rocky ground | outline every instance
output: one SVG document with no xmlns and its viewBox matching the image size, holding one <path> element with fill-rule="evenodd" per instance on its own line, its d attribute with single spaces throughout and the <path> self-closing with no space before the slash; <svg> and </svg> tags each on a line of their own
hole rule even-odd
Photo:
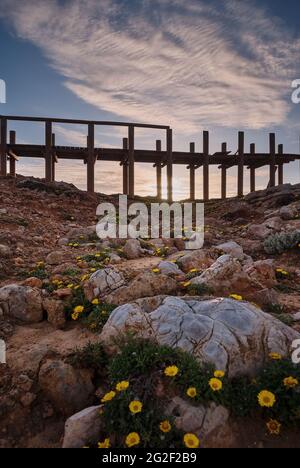
<svg viewBox="0 0 300 468">
<path fill-rule="evenodd" d="M 106 377 L 100 378 L 90 366 L 73 366 L 69 359 L 76 347 L 82 349 L 87 345 L 100 343 L 109 357 L 116 354 L 120 337 L 131 331 L 141 338 L 189 352 L 198 362 L 214 364 L 215 369 L 222 369 L 230 379 L 244 375 L 252 377 L 263 367 L 271 352 L 289 358 L 293 341 L 300 338 L 300 186 L 284 186 L 225 201 L 210 201 L 205 208 L 205 244 L 202 250 L 186 251 L 184 239 L 99 240 L 95 232 L 97 204 L 103 200 L 118 204 L 118 196 L 90 196 L 65 183 L 45 185 L 41 180 L 19 177 L 15 179 L 0 179 L 0 336 L 7 344 L 7 364 L 0 364 L 0 447 L 40 447 L 83 446 L 96 438 L 95 430 L 101 433 L 100 398 L 107 386 Z M 267 434 L 265 426 L 256 418 L 238 420 L 224 406 L 194 406 L 178 396 L 166 394 L 171 414 L 176 406 L 176 424 L 179 429 L 197 434 L 205 446 L 239 446 L 260 447 L 299 446 L 299 430 L 286 428 L 276 438 Z"/>
</svg>

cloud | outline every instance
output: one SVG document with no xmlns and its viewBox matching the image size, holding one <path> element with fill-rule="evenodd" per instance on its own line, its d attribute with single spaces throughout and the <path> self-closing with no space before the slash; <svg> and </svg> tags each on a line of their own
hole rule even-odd
<svg viewBox="0 0 300 468">
<path fill-rule="evenodd" d="M 287 97 L 290 92 L 290 81 L 295 78 L 300 39 L 293 37 L 281 20 L 272 16 L 254 1 L 221 0 L 208 2 L 204 0 L 190 0 L 184 3 L 178 0 L 145 0 L 128 2 L 124 0 L 67 0 L 63 2 L 39 0 L 1 0 L 0 15 L 12 25 L 16 34 L 41 48 L 51 64 L 64 78 L 64 85 L 83 101 L 113 114 L 120 119 L 169 124 L 182 133 L 191 134 L 204 126 L 250 127 L 256 129 L 282 124 L 287 120 L 291 105 Z"/>
</svg>

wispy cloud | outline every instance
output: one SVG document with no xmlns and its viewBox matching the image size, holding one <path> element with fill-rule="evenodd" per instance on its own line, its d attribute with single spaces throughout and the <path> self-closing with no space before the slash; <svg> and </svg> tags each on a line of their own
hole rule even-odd
<svg viewBox="0 0 300 468">
<path fill-rule="evenodd" d="M 233 127 L 251 127 L 257 129 L 285 123 L 291 107 L 287 96 L 290 91 L 290 82 L 295 76 L 300 44 L 300 39 L 295 40 L 281 21 L 273 17 L 255 1 L 189 0 L 185 2 L 177 0 L 145 0 L 129 2 L 124 0 L 67 0 L 63 2 L 43 0 L 1 0 L 0 15 L 12 24 L 17 35 L 32 42 L 41 48 L 54 68 L 65 77 L 65 86 L 84 101 L 125 119 L 163 123 L 168 123 L 183 133 L 192 133 L 202 126 L 219 125 Z"/>
</svg>

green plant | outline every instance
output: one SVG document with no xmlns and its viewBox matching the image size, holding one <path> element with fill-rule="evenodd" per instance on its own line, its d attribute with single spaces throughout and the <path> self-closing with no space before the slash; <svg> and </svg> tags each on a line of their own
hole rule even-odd
<svg viewBox="0 0 300 468">
<path fill-rule="evenodd" d="M 74 352 L 69 356 L 67 360 L 73 367 L 80 368 L 92 369 L 97 371 L 102 372 L 107 364 L 108 359 L 106 354 L 101 344 L 97 343 L 93 344 L 89 342 L 85 347 L 80 349 L 76 348 Z"/>
<path fill-rule="evenodd" d="M 107 321 L 110 315 L 117 306 L 104 303 L 102 303 L 98 305 L 93 305 L 93 306 L 89 314 L 83 317 L 83 324 L 93 332 L 100 332 Z"/>
<path fill-rule="evenodd" d="M 191 296 L 197 296 L 212 295 L 214 292 L 213 288 L 212 288 L 205 284 L 192 284 L 188 286 L 187 291 Z"/>
<path fill-rule="evenodd" d="M 264 243 L 264 248 L 267 254 L 275 255 L 276 254 L 281 254 L 285 251 L 295 248 L 300 242 L 300 230 L 295 231 L 286 233 L 277 233 L 268 237 Z"/>
</svg>

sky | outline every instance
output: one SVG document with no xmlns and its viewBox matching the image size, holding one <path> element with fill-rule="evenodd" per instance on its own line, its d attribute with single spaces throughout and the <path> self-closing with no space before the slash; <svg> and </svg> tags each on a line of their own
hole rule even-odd
<svg viewBox="0 0 300 468">
<path fill-rule="evenodd" d="M 276 131 L 278 143 L 283 143 L 286 152 L 299 153 L 299 129 L 300 106 L 291 102 L 292 81 L 300 78 L 300 4 L 298 0 L 185 0 L 63 0 L 0 0 L 0 78 L 6 82 L 7 99 L 5 104 L 0 104 L 0 115 L 24 115 L 106 120 L 130 121 L 170 125 L 174 131 L 174 150 L 188 150 L 190 141 L 196 142 L 196 150 L 202 151 L 202 131 L 211 131 L 211 152 L 218 151 L 222 142 L 226 141 L 230 150 L 237 151 L 237 130 L 246 131 L 246 146 L 255 141 L 258 150 L 268 151 L 268 133 Z M 121 170 L 120 165 L 96 162 L 96 189 L 105 193 L 121 192 Z M 72 182 L 81 188 L 86 189 L 85 166 L 80 162 L 60 161 L 57 167 L 57 179 Z M 56 144 L 85 145 L 86 131 L 85 127 L 55 125 Z M 136 192 L 141 195 L 155 195 L 155 169 L 150 165 L 137 165 L 136 178 Z M 17 141 L 43 143 L 44 134 L 42 125 L 14 124 L 9 128 L 17 130 Z M 97 129 L 96 142 L 99 146 L 120 147 L 125 130 L 109 127 Z M 188 171 L 183 167 L 175 167 L 175 198 L 187 198 L 189 189 Z M 162 133 L 139 130 L 136 135 L 136 146 L 145 149 L 155 148 L 155 140 L 163 137 Z M 18 165 L 18 173 L 43 177 L 43 161 L 24 159 Z M 300 183 L 300 170 L 298 162 L 285 167 L 285 182 Z M 211 169 L 211 196 L 220 196 L 220 170 Z M 228 195 L 236 195 L 236 168 L 228 173 Z M 268 167 L 258 170 L 258 189 L 267 185 Z M 202 195 L 202 170 L 198 169 L 196 180 L 198 197 Z M 249 174 L 246 172 L 245 191 L 249 190 Z"/>
</svg>

